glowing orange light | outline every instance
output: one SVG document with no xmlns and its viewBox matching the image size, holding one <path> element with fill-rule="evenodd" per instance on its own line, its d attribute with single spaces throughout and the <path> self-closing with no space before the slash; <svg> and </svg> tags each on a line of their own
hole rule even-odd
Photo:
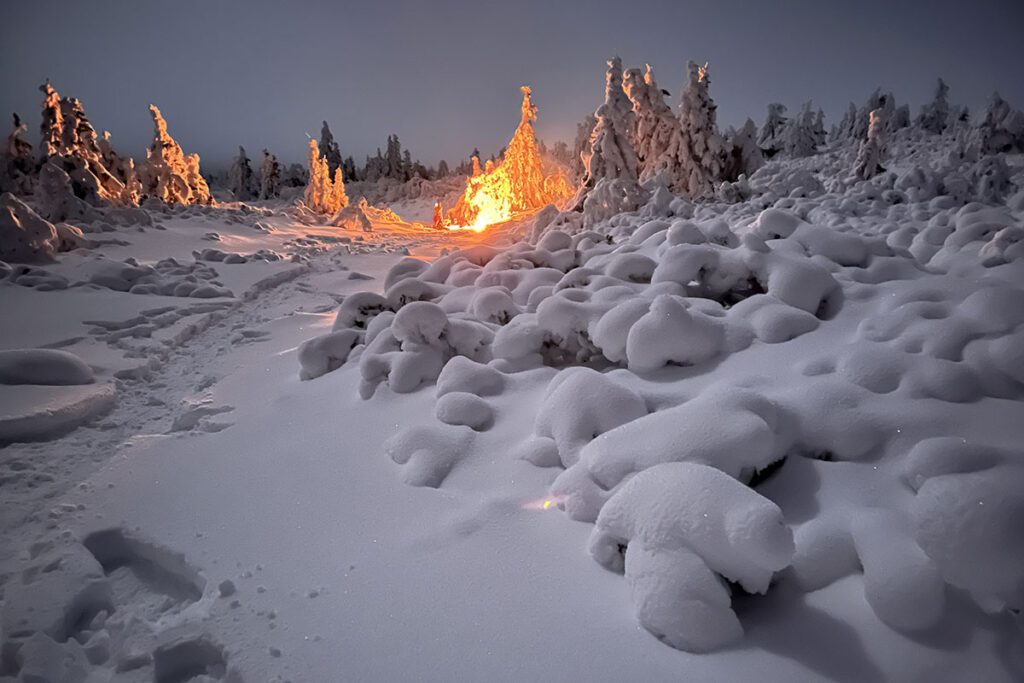
<svg viewBox="0 0 1024 683">
<path fill-rule="evenodd" d="M 478 175 L 468 178 L 465 191 L 453 208 L 447 212 L 447 228 L 455 230 L 483 231 L 487 226 L 509 220 L 521 214 L 536 211 L 548 204 L 561 202 L 571 194 L 572 189 L 559 170 L 545 176 L 542 158 L 538 148 L 533 124 L 537 117 L 537 110 L 531 99 L 531 89 L 523 85 L 522 117 L 521 121 L 501 160 Z"/>
</svg>

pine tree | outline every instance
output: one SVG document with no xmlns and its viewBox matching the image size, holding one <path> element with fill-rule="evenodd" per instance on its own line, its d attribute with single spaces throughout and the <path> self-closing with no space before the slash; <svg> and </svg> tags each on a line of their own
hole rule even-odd
<svg viewBox="0 0 1024 683">
<path fill-rule="evenodd" d="M 236 200 L 243 201 L 252 199 L 254 195 L 254 177 L 250 162 L 243 147 L 239 145 L 239 154 L 235 159 L 233 164 L 229 171 L 228 178 L 228 188 L 233 194 Z"/>
<path fill-rule="evenodd" d="M 785 131 L 789 120 L 785 115 L 787 109 L 782 103 L 769 103 L 766 120 L 759 133 L 758 143 L 766 158 L 770 158 L 784 149 L 785 145 Z"/>
<path fill-rule="evenodd" d="M 262 159 L 260 169 L 260 189 L 259 193 L 260 199 L 264 200 L 273 198 L 277 196 L 279 192 L 280 182 L 280 167 L 275 156 L 269 153 L 267 149 L 262 150 Z"/>
<path fill-rule="evenodd" d="M 950 110 L 948 99 L 949 87 L 940 77 L 937 82 L 936 90 L 932 102 L 924 106 L 917 120 L 917 125 L 923 129 L 934 134 L 940 134 L 946 130 L 949 124 Z"/>
<path fill-rule="evenodd" d="M 607 62 L 605 101 L 599 106 L 594 115 L 596 122 L 591 136 L 589 150 L 584 156 L 585 171 L 582 186 L 575 205 L 584 212 L 584 224 L 588 227 L 619 213 L 635 210 L 645 198 L 645 193 L 639 185 L 639 161 L 631 140 L 635 120 L 631 104 L 623 89 L 623 72 L 620 58 L 615 57 Z"/>
<path fill-rule="evenodd" d="M 198 155 L 193 154 L 186 156 L 176 141 L 169 135 L 166 122 L 156 106 L 150 104 L 150 112 L 154 122 L 154 139 L 147 153 L 147 159 L 141 172 L 144 193 L 166 203 L 193 204 L 211 204 L 213 201 L 207 185 L 200 172 Z"/>
<path fill-rule="evenodd" d="M 726 146 L 729 151 L 725 169 L 725 180 L 734 181 L 742 174 L 748 177 L 764 164 L 763 152 L 757 142 L 758 132 L 756 125 L 749 117 L 742 128 L 737 131 L 733 130 L 726 137 Z"/>
<path fill-rule="evenodd" d="M 713 195 L 716 184 L 723 179 L 724 145 L 717 129 L 716 107 L 709 94 L 709 77 L 707 67 L 690 62 L 688 66 L 689 83 L 683 93 L 680 111 L 680 119 L 682 126 L 683 150 L 681 154 L 681 180 L 674 190 L 691 198 L 701 198 Z"/>
<path fill-rule="evenodd" d="M 854 180 L 867 180 L 885 170 L 881 164 L 884 153 L 884 134 L 886 129 L 885 110 L 881 107 L 869 113 L 869 125 L 866 139 L 861 144 L 856 158 L 852 175 Z"/>
<path fill-rule="evenodd" d="M 342 165 L 342 158 L 339 146 L 335 140 L 327 122 L 322 121 L 321 139 L 319 145 L 320 152 L 324 157 L 327 162 L 329 170 L 331 174 Z"/>
<path fill-rule="evenodd" d="M 639 182 L 644 183 L 660 175 L 669 188 L 678 188 L 683 185 L 682 172 L 682 159 L 684 144 L 681 124 L 665 101 L 664 91 L 656 84 L 652 67 L 647 64 L 645 73 L 641 74 L 640 69 L 629 69 L 624 74 L 624 90 L 632 103 L 634 118 L 633 141 L 640 165 Z"/>
</svg>

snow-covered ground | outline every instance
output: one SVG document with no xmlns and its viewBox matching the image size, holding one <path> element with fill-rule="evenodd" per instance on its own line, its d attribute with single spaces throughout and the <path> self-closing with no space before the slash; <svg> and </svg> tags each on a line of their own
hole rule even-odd
<svg viewBox="0 0 1024 683">
<path fill-rule="evenodd" d="M 914 138 L 891 169 L 902 185 L 831 183 L 852 162 L 850 149 L 768 164 L 736 203 L 693 204 L 657 192 L 646 206 L 585 230 L 557 230 L 550 213 L 480 233 L 439 233 L 415 224 L 376 224 L 372 232 L 303 224 L 279 203 L 153 213 L 152 223 L 86 235 L 109 241 L 0 282 L 0 558 L 0 680 L 117 681 L 565 680 L 1008 681 L 1024 679 L 1024 643 L 1018 611 L 1024 604 L 1024 340 L 1024 194 L 984 205 L 927 193 L 917 165 L 946 151 Z M 429 199 L 391 205 L 408 220 L 429 220 Z M 1020 181 L 1021 158 L 1007 159 Z"/>
</svg>

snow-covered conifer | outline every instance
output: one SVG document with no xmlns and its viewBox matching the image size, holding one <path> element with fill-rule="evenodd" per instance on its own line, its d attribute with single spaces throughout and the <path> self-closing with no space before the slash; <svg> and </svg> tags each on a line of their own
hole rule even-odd
<svg viewBox="0 0 1024 683">
<path fill-rule="evenodd" d="M 259 198 L 263 200 L 274 198 L 278 195 L 281 179 L 281 173 L 280 166 L 275 156 L 269 153 L 267 149 L 262 150 L 262 159 L 260 169 L 260 183 Z"/>
<path fill-rule="evenodd" d="M 886 128 L 885 111 L 882 107 L 870 112 L 869 118 L 870 122 L 866 139 L 861 144 L 856 158 L 852 175 L 854 180 L 867 180 L 884 170 L 881 163 L 884 153 L 884 136 Z"/>
<path fill-rule="evenodd" d="M 228 188 L 233 194 L 236 200 L 242 201 L 252 199 L 254 195 L 254 174 L 243 146 L 239 146 L 239 154 L 235 159 L 233 164 L 228 173 Z"/>
<path fill-rule="evenodd" d="M 709 93 L 709 77 L 707 65 L 701 66 L 691 61 L 688 65 L 689 81 L 683 93 L 680 110 L 683 146 L 680 156 L 681 166 L 680 180 L 672 189 L 691 198 L 699 198 L 713 195 L 716 184 L 722 180 L 725 153 L 723 141 L 717 129 L 716 116 L 716 107 Z"/>
<path fill-rule="evenodd" d="M 586 169 L 582 186 L 577 196 L 575 206 L 584 212 L 584 225 L 590 226 L 619 213 L 636 210 L 647 195 L 639 185 L 639 161 L 630 139 L 634 124 L 634 116 L 632 106 L 623 89 L 623 72 L 620 58 L 615 57 L 607 62 L 605 102 L 595 111 L 596 123 L 590 141 L 590 148 L 584 159 Z"/>
<path fill-rule="evenodd" d="M 789 155 L 795 158 L 811 156 L 816 152 L 818 136 L 815 127 L 817 116 L 812 110 L 812 104 L 809 100 L 802 107 L 799 113 L 787 122 L 783 132 L 783 138 L 784 151 Z"/>
<path fill-rule="evenodd" d="M 761 149 L 757 142 L 758 132 L 756 124 L 748 117 L 743 127 L 738 130 L 731 129 L 726 137 L 726 147 L 728 151 L 725 167 L 725 180 L 736 181 L 740 175 L 749 176 L 764 164 L 764 157 Z"/>
<path fill-rule="evenodd" d="M 683 186 L 681 157 L 683 146 L 682 128 L 679 120 L 665 101 L 664 91 L 656 84 L 652 67 L 648 64 L 645 72 L 641 73 L 640 69 L 628 69 L 624 76 L 624 90 L 632 103 L 635 121 L 633 139 L 640 165 L 639 181 L 644 183 L 660 175 L 670 188 Z"/>
<path fill-rule="evenodd" d="M 147 160 L 140 172 L 144 194 L 158 199 L 166 203 L 191 204 L 211 204 L 213 200 L 208 187 L 200 172 L 198 154 L 186 155 L 176 141 L 169 135 L 166 122 L 156 106 L 150 104 L 150 112 L 154 122 L 154 139 L 147 153 Z"/>
<path fill-rule="evenodd" d="M 331 174 L 342 165 L 342 158 L 339 146 L 335 140 L 327 122 L 323 120 L 321 132 L 321 139 L 319 143 L 319 150 L 326 160 Z"/>
<path fill-rule="evenodd" d="M 33 157 L 32 146 L 25 137 L 27 126 L 15 112 L 13 116 L 13 129 L 6 139 L 4 147 L 0 155 L 0 192 L 14 192 L 24 194 L 31 191 L 31 177 L 35 163 Z"/>
<path fill-rule="evenodd" d="M 785 132 L 788 119 L 785 115 L 787 108 L 782 103 L 770 103 L 764 125 L 760 128 L 760 133 L 757 141 L 765 157 L 770 158 L 785 148 Z"/>
<path fill-rule="evenodd" d="M 917 120 L 917 125 L 926 131 L 936 134 L 941 134 L 949 126 L 950 109 L 947 97 L 950 88 L 940 77 L 937 82 L 936 90 L 933 99 L 929 104 L 924 106 Z"/>
<path fill-rule="evenodd" d="M 349 203 L 345 192 L 341 168 L 335 169 L 332 177 L 326 158 L 321 155 L 316 140 L 310 139 L 308 156 L 309 178 L 304 197 L 306 205 L 312 210 L 322 214 L 333 215 Z"/>
<path fill-rule="evenodd" d="M 574 180 L 578 182 L 582 180 L 586 171 L 586 164 L 585 159 L 590 153 L 590 143 L 597 120 L 593 114 L 588 114 L 581 122 L 577 124 L 577 131 L 572 150 L 572 156 L 569 168 Z"/>
<path fill-rule="evenodd" d="M 443 159 L 439 162 L 436 173 L 436 178 L 444 178 L 448 176 L 450 172 L 447 162 Z"/>
</svg>

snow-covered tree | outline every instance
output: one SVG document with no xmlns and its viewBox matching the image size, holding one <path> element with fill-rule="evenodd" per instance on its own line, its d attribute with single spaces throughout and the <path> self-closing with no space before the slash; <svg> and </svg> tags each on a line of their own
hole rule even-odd
<svg viewBox="0 0 1024 683">
<path fill-rule="evenodd" d="M 0 153 L 0 192 L 13 192 L 27 195 L 31 190 L 33 169 L 35 164 L 32 146 L 25 137 L 28 127 L 15 112 L 13 116 L 13 129 L 6 139 L 3 149 Z"/>
<path fill-rule="evenodd" d="M 632 104 L 634 116 L 633 143 L 636 150 L 640 166 L 639 181 L 644 183 L 660 175 L 668 187 L 674 188 L 683 186 L 682 170 L 683 134 L 679 120 L 665 101 L 664 91 L 656 84 L 652 67 L 648 64 L 644 73 L 634 68 L 626 71 L 624 77 L 624 89 Z"/>
<path fill-rule="evenodd" d="M 856 105 L 853 102 L 849 102 L 848 111 L 840 121 L 833 129 L 829 137 L 832 142 L 843 142 L 853 139 L 858 113 Z"/>
<path fill-rule="evenodd" d="M 788 119 L 785 115 L 787 108 L 782 103 L 769 103 L 765 122 L 761 128 L 757 142 L 766 158 L 770 158 L 785 148 L 785 133 Z"/>
<path fill-rule="evenodd" d="M 281 175 L 280 166 L 275 156 L 269 153 L 267 149 L 262 150 L 262 157 L 260 169 L 260 181 L 259 198 L 263 200 L 274 198 L 278 195 L 281 179 Z"/>
<path fill-rule="evenodd" d="M 801 111 L 787 122 L 784 131 L 784 151 L 790 156 L 796 158 L 811 156 L 817 152 L 817 135 L 815 129 L 816 115 L 812 110 L 812 104 L 809 100 L 802 106 Z"/>
<path fill-rule="evenodd" d="M 38 89 L 45 94 L 42 104 L 42 110 L 40 130 L 41 140 L 41 155 L 43 160 L 60 153 L 63 146 L 63 131 L 64 127 L 60 104 L 60 97 L 48 80 Z"/>
<path fill-rule="evenodd" d="M 343 161 L 341 167 L 345 178 L 349 179 L 350 182 L 358 180 L 358 171 L 353 156 L 348 156 Z"/>
<path fill-rule="evenodd" d="M 761 149 L 757 142 L 758 132 L 756 124 L 748 117 L 743 127 L 738 130 L 731 129 L 726 136 L 726 147 L 728 151 L 724 172 L 725 180 L 734 181 L 741 175 L 749 176 L 764 164 L 764 157 Z"/>
<path fill-rule="evenodd" d="M 74 98 L 61 98 L 47 81 L 40 88 L 44 95 L 42 106 L 42 161 L 53 161 L 69 176 L 75 196 L 82 198 L 94 205 L 111 204 L 132 204 L 136 199 L 121 180 L 107 167 L 105 151 L 101 146 L 95 129 L 85 114 L 81 102 Z"/>
<path fill-rule="evenodd" d="M 578 183 L 583 179 L 586 171 L 585 158 L 590 154 L 590 143 L 597 120 L 593 114 L 588 114 L 577 126 L 577 132 L 572 149 L 572 156 L 569 168 L 574 181 Z"/>
<path fill-rule="evenodd" d="M 582 186 L 577 196 L 576 207 L 583 210 L 585 226 L 589 226 L 622 212 L 636 210 L 647 195 L 639 185 L 639 161 L 630 139 L 634 124 L 632 106 L 623 89 L 623 74 L 620 57 L 615 57 L 607 63 L 605 101 L 595 112 L 596 123 L 592 133 L 589 149 L 584 158 L 585 170 Z"/>
<path fill-rule="evenodd" d="M 885 170 L 881 164 L 884 154 L 884 137 L 886 128 L 885 109 L 879 108 L 869 114 L 869 125 L 866 139 L 861 144 L 855 162 L 852 175 L 854 180 L 867 180 Z"/>
<path fill-rule="evenodd" d="M 437 178 L 444 178 L 449 176 L 450 172 L 447 162 L 443 158 L 439 163 L 437 168 L 436 175 Z"/>
<path fill-rule="evenodd" d="M 348 201 L 340 167 L 333 172 L 333 179 L 326 158 L 321 155 L 316 140 L 310 139 L 308 156 L 309 178 L 304 197 L 306 205 L 313 211 L 327 215 L 332 215 L 348 205 Z"/>
<path fill-rule="evenodd" d="M 932 101 L 923 107 L 917 121 L 917 125 L 926 131 L 936 134 L 941 134 L 949 126 L 950 109 L 948 101 L 949 87 L 940 77 L 937 82 L 935 94 Z"/>
<path fill-rule="evenodd" d="M 228 188 L 233 194 L 236 200 L 242 201 L 254 198 L 255 191 L 253 171 L 243 146 L 239 146 L 239 154 L 235 159 L 228 173 Z"/>
<path fill-rule="evenodd" d="M 716 107 L 709 93 L 709 77 L 707 65 L 701 66 L 691 61 L 688 65 L 688 83 L 683 93 L 680 110 L 683 146 L 680 156 L 681 164 L 680 182 L 672 189 L 691 198 L 701 198 L 713 195 L 716 184 L 722 180 L 725 153 L 723 141 L 717 129 L 716 116 Z"/>
<path fill-rule="evenodd" d="M 334 174 L 335 170 L 342 166 L 342 158 L 339 146 L 335 140 L 327 122 L 323 120 L 321 132 L 321 139 L 319 143 L 319 149 L 327 162 L 330 174 Z"/>
<path fill-rule="evenodd" d="M 386 177 L 399 180 L 404 180 L 403 157 L 400 143 L 397 134 L 393 134 L 388 137 L 385 155 L 385 159 L 387 166 Z"/>
<path fill-rule="evenodd" d="M 306 167 L 298 163 L 293 163 L 288 166 L 283 173 L 282 186 L 287 187 L 305 187 L 308 183 L 308 171 Z"/>
<path fill-rule="evenodd" d="M 825 144 L 827 140 L 827 133 L 824 124 L 825 113 L 820 107 L 815 114 L 814 121 L 812 128 L 812 132 L 815 142 L 815 146 L 819 147 Z"/>
<path fill-rule="evenodd" d="M 892 117 L 889 121 L 888 126 L 889 131 L 892 132 L 909 127 L 911 123 L 909 105 L 905 104 L 895 108 L 892 113 Z"/>
<path fill-rule="evenodd" d="M 976 135 L 982 153 L 1020 152 L 1024 150 L 1024 113 L 1014 108 L 996 92 L 991 97 L 984 117 L 977 127 Z"/>
<path fill-rule="evenodd" d="M 195 154 L 185 155 L 179 144 L 169 135 L 166 122 L 156 106 L 150 105 L 149 109 L 154 123 L 154 139 L 147 153 L 147 159 L 140 171 L 144 194 L 170 204 L 213 204 L 207 183 L 199 171 L 199 156 Z"/>
</svg>

